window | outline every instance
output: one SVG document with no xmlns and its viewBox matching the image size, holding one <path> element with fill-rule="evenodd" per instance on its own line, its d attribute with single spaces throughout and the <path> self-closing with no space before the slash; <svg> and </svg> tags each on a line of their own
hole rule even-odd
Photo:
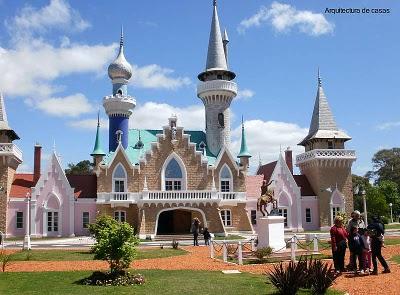
<svg viewBox="0 0 400 295">
<path fill-rule="evenodd" d="M 333 219 L 332 217 L 333 221 L 336 217 L 337 213 L 339 213 L 341 211 L 340 208 L 341 207 L 332 207 L 332 215 Z"/>
<path fill-rule="evenodd" d="M 251 223 L 254 225 L 256 225 L 257 221 L 256 218 L 257 220 L 257 211 L 255 210 L 251 210 Z"/>
<path fill-rule="evenodd" d="M 305 213 L 306 223 L 311 223 L 312 221 L 311 213 L 311 209 L 310 208 L 306 208 L 305 211 L 306 211 Z"/>
<path fill-rule="evenodd" d="M 124 211 L 115 211 L 114 214 L 114 219 L 120 222 L 125 222 L 126 220 L 126 212 Z"/>
<path fill-rule="evenodd" d="M 231 214 L 231 210 L 221 210 L 220 215 L 221 213 L 221 216 L 224 226 L 232 226 Z"/>
<path fill-rule="evenodd" d="M 231 191 L 232 175 L 230 170 L 226 164 L 221 170 L 220 175 L 220 191 L 223 192 L 229 192 Z"/>
<path fill-rule="evenodd" d="M 218 121 L 219 127 L 224 128 L 224 123 L 225 125 L 224 119 L 224 115 L 223 113 L 219 113 L 218 116 Z"/>
<path fill-rule="evenodd" d="M 126 173 L 122 165 L 120 164 L 118 164 L 114 171 L 113 176 L 113 184 L 114 186 L 113 191 L 116 192 L 125 192 L 126 190 L 126 184 L 125 186 L 126 180 Z"/>
<path fill-rule="evenodd" d="M 16 228 L 18 229 L 22 229 L 23 227 L 23 212 L 17 212 L 16 215 Z"/>
<path fill-rule="evenodd" d="M 58 212 L 49 211 L 48 213 L 47 211 L 47 228 L 48 232 L 58 232 Z"/>
<path fill-rule="evenodd" d="M 183 174 L 181 168 L 179 164 L 175 158 L 172 158 L 168 164 L 165 170 L 165 190 L 170 191 L 177 191 L 182 190 L 182 186 Z"/>
<path fill-rule="evenodd" d="M 82 226 L 84 229 L 88 228 L 89 222 L 89 212 L 83 212 L 82 215 Z"/>
<path fill-rule="evenodd" d="M 280 208 L 282 209 L 279 209 L 279 214 L 284 217 L 284 227 L 288 227 L 288 209 L 284 208 Z"/>
<path fill-rule="evenodd" d="M 220 80 L 224 79 L 223 78 L 223 76 L 221 75 L 217 75 L 217 79 Z"/>
<path fill-rule="evenodd" d="M 334 145 L 332 140 L 329 140 L 328 143 L 328 149 L 334 149 Z"/>
</svg>

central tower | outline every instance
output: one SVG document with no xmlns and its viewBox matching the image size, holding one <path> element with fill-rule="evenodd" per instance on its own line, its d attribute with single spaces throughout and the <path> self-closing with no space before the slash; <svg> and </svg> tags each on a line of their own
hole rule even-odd
<svg viewBox="0 0 400 295">
<path fill-rule="evenodd" d="M 213 13 L 209 41 L 206 67 L 205 71 L 198 75 L 199 83 L 197 87 L 197 95 L 202 101 L 205 107 L 205 124 L 206 136 L 208 148 L 214 155 L 218 155 L 223 146 L 229 147 L 230 143 L 230 112 L 229 108 L 232 100 L 237 94 L 237 84 L 231 80 L 235 79 L 236 74 L 228 69 L 228 60 L 227 56 L 228 50 L 227 46 L 229 41 L 225 30 L 224 37 L 222 37 L 217 10 L 216 0 L 213 0 Z"/>
<path fill-rule="evenodd" d="M 108 67 L 108 74 L 112 82 L 113 87 L 112 91 L 112 95 L 104 97 L 103 101 L 103 105 L 109 118 L 109 152 L 115 151 L 120 142 L 125 150 L 128 145 L 129 117 L 131 116 L 132 112 L 136 105 L 136 100 L 127 94 L 127 85 L 132 75 L 132 68 L 128 61 L 124 57 L 123 30 L 121 28 L 120 46 L 118 56 Z"/>
</svg>

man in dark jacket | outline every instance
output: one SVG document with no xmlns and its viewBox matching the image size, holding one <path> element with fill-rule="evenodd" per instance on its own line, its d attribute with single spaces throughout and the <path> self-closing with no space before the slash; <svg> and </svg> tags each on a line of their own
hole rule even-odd
<svg viewBox="0 0 400 295">
<path fill-rule="evenodd" d="M 373 270 L 372 274 L 376 275 L 378 274 L 377 261 L 377 257 L 384 269 L 383 273 L 389 273 L 391 272 L 387 263 L 383 257 L 381 251 L 383 244 L 384 232 L 384 228 L 383 224 L 379 221 L 378 217 L 374 216 L 372 219 L 372 223 L 368 225 L 367 229 L 370 231 L 371 235 L 371 246 L 372 254 Z"/>
</svg>

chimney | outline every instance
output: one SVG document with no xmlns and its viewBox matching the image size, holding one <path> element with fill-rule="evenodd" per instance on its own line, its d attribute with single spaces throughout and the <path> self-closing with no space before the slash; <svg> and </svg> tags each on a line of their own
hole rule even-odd
<svg viewBox="0 0 400 295">
<path fill-rule="evenodd" d="M 36 143 L 34 147 L 34 173 L 33 180 L 34 184 L 36 184 L 40 177 L 41 171 L 41 150 L 42 148 L 40 144 L 38 143 Z"/>
<path fill-rule="evenodd" d="M 285 161 L 292 175 L 293 175 L 293 164 L 292 151 L 289 146 L 285 151 Z"/>
</svg>

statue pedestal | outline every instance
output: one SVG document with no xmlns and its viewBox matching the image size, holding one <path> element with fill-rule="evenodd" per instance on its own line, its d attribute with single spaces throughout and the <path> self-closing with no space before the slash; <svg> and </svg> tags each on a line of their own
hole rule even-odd
<svg viewBox="0 0 400 295">
<path fill-rule="evenodd" d="M 257 225 L 258 243 L 257 248 L 270 247 L 275 251 L 279 250 L 286 246 L 284 239 L 284 216 L 268 216 L 266 217 L 262 217 L 257 220 Z"/>
</svg>

